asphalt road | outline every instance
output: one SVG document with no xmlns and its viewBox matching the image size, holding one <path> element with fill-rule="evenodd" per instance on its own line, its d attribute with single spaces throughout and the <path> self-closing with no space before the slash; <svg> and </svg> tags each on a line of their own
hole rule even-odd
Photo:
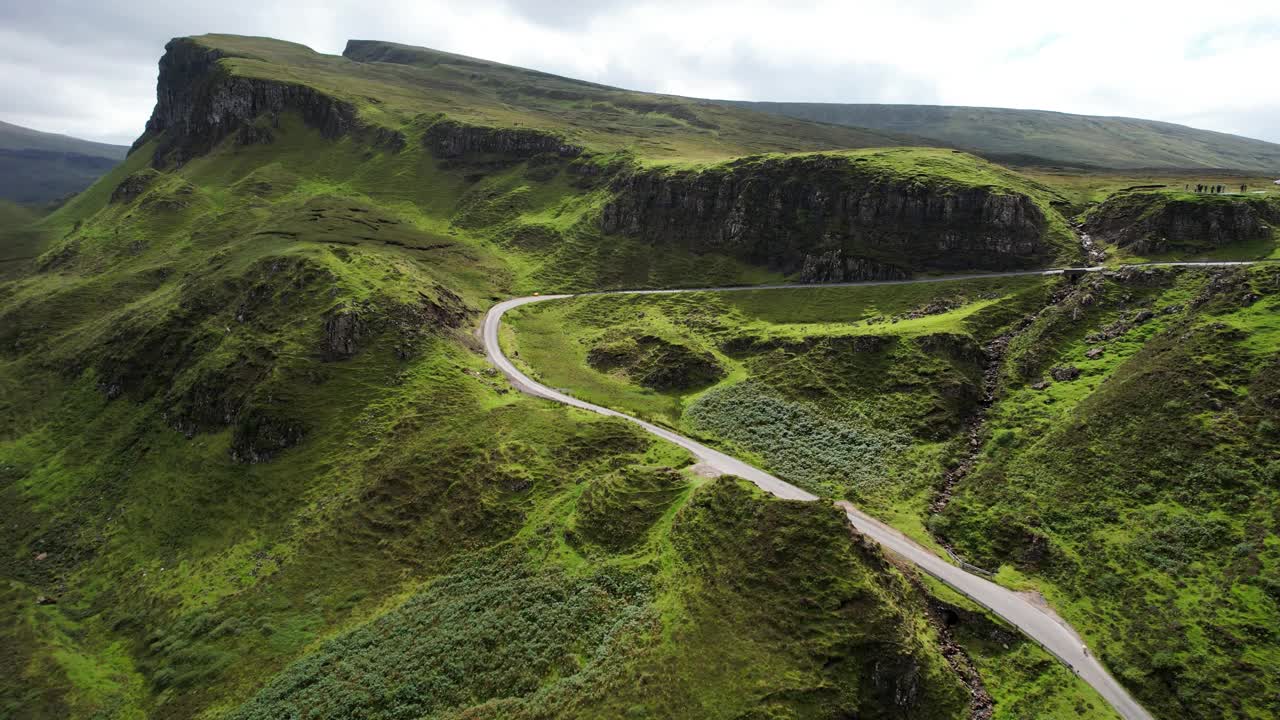
<svg viewBox="0 0 1280 720">
<path fill-rule="evenodd" d="M 1042 610 L 1032 600 L 957 567 L 897 531 L 842 501 L 838 503 L 856 529 L 890 552 L 906 560 L 998 615 L 1064 662 L 1095 689 L 1125 720 L 1153 720 L 1151 716 L 1108 672 L 1085 647 L 1077 633 L 1063 621 Z M 507 310 L 527 304 L 574 297 L 562 294 L 515 298 L 494 305 L 485 317 L 481 335 L 487 358 L 522 392 L 604 415 L 621 418 L 689 451 L 704 465 L 748 480 L 771 494 L 784 499 L 814 501 L 820 498 L 742 461 L 669 430 L 617 411 L 589 403 L 542 385 L 522 373 L 501 351 L 499 340 L 500 319 Z M 641 290 L 583 293 L 589 295 L 636 294 L 665 294 L 705 291 L 735 291 L 781 289 L 805 289 L 938 282 L 981 278 L 1063 274 L 1063 269 L 975 275 L 962 275 L 914 280 L 826 284 L 751 286 L 665 290 Z M 1249 265 L 1253 262 L 1220 262 L 1212 263 L 1149 263 L 1161 266 L 1218 266 Z M 1094 272 L 1102 267 L 1086 268 Z"/>
</svg>

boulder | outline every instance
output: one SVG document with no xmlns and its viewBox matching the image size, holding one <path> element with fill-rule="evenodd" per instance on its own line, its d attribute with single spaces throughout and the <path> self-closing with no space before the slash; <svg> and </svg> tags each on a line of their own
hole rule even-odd
<svg viewBox="0 0 1280 720">
<path fill-rule="evenodd" d="M 1050 374 L 1053 379 L 1060 382 L 1072 381 L 1080 377 L 1081 373 L 1079 368 L 1072 366 L 1059 366 L 1051 369 Z"/>
</svg>

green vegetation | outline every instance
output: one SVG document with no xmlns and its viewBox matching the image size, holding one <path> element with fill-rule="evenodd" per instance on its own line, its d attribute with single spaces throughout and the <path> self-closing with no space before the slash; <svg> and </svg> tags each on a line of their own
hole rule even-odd
<svg viewBox="0 0 1280 720">
<path fill-rule="evenodd" d="M 976 683 L 995 697 L 997 717 L 1107 717 L 1097 698 L 1042 653 L 932 583 L 892 566 L 827 504 L 778 501 L 735 479 L 697 477 L 687 455 L 628 424 L 515 394 L 484 360 L 473 333 L 481 312 L 499 297 L 536 291 L 775 282 L 805 263 L 843 263 L 828 247 L 786 245 L 787 257 L 687 244 L 625 228 L 662 219 L 657 184 L 762 168 L 827 167 L 918 208 L 996 205 L 1033 220 L 1015 223 L 1021 264 L 1072 245 L 1055 189 L 959 152 L 924 148 L 861 149 L 902 139 L 598 86 L 399 45 L 352 42 L 345 59 L 266 39 L 208 36 L 171 43 L 156 115 L 137 151 L 90 188 L 43 218 L 3 206 L 6 276 L 0 284 L 0 626 L 0 716 L 92 718 L 191 717 L 966 717 Z M 1275 693 L 1274 578 L 1275 278 L 1260 271 L 1208 281 L 1194 275 L 1133 273 L 1075 287 L 1039 276 L 870 287 L 576 298 L 514 311 L 503 342 L 548 383 L 697 435 L 830 496 L 848 497 L 930 544 L 936 532 L 973 559 L 1045 590 L 1162 717 L 1228 707 L 1261 718 Z M 928 516 L 943 473 L 969 456 L 968 430 L 994 380 L 1000 384 L 973 470 L 941 516 Z M 776 189 L 794 200 L 820 186 L 802 171 Z M 818 227 L 799 201 L 787 207 L 795 227 Z M 1115 426 L 1136 438 L 1140 451 L 1098 431 Z M 1080 377 L 1032 387 L 1070 363 Z M 1177 707 L 1188 692 L 1212 699 L 1205 707 Z M 1161 462 L 1130 489 L 1147 455 Z M 1165 422 L 1186 447 L 1159 436 Z M 946 259 L 972 264 L 971 247 Z"/>
<path fill-rule="evenodd" d="M 1276 361 L 1279 276 L 1273 266 L 1208 273 L 1144 272 L 1087 282 L 1061 305 L 1043 314 L 1010 354 L 1007 393 L 994 410 L 993 424 L 1011 433 L 1007 443 L 987 445 L 977 466 L 936 526 L 976 563 L 1009 564 L 1035 579 L 1111 667 L 1159 715 L 1262 717 L 1274 716 L 1280 641 L 1268 630 L 1280 598 L 1274 591 L 1277 568 L 1276 470 L 1277 444 Z M 1056 366 L 1078 367 L 1081 377 L 1036 390 L 1029 384 Z"/>
<path fill-rule="evenodd" d="M 690 405 L 684 417 L 689 426 L 704 435 L 718 437 L 727 443 L 769 460 L 771 468 L 791 480 L 824 495 L 839 495 L 847 486 L 874 483 L 884 476 L 887 460 L 906 449 L 907 439 L 900 434 L 876 429 L 869 425 L 861 427 L 826 420 L 804 404 L 772 396 L 767 389 L 749 381 L 706 392 Z"/>
<path fill-rule="evenodd" d="M 1269 175 L 1280 168 L 1280 144 L 1162 122 L 1129 118 L 1086 116 L 1035 110 L 945 106 L 724 101 L 726 105 L 795 118 L 918 136 L 979 153 L 998 161 L 1026 165 L 1060 165 L 1074 168 L 1239 170 Z"/>
<path fill-rule="evenodd" d="M 1130 261 L 1153 259 L 1212 259 L 1216 260 L 1280 258 L 1280 196 L 1273 193 L 1255 194 L 1222 194 L 1166 190 L 1118 193 L 1090 210 L 1084 217 L 1084 227 L 1105 244 L 1113 257 Z"/>
<path fill-rule="evenodd" d="M 534 377 L 591 402 L 625 411 L 722 445 L 815 492 L 854 499 L 889 516 L 912 517 L 922 513 L 949 452 L 948 440 L 960 430 L 981 395 L 983 346 L 1005 328 L 1046 303 L 1050 282 L 1032 276 L 901 285 L 654 295 L 585 296 L 522 307 L 507 314 L 506 350 Z M 713 356 L 727 374 L 715 385 L 661 390 L 641 386 L 626 375 L 592 366 L 591 354 L 617 336 L 661 338 L 664 343 Z M 905 527 L 919 538 L 924 533 L 918 517 Z"/>
<path fill-rule="evenodd" d="M 1046 302 L 1054 284 L 1040 277 L 880 286 L 628 296 L 587 296 L 527 306 L 510 312 L 504 343 L 536 378 L 593 402 L 632 412 L 723 447 L 815 492 L 852 499 L 932 545 L 924 517 L 940 477 L 961 444 L 952 440 L 977 401 L 982 371 L 981 345 Z M 931 595 L 968 609 L 951 629 L 996 700 L 996 717 L 1112 717 L 1110 708 L 1050 657 L 945 588 L 926 580 Z M 727 379 L 709 389 L 658 392 L 637 386 L 625 377 L 593 369 L 586 359 L 597 341 L 613 334 L 649 335 L 714 353 L 731 370 Z"/>
<path fill-rule="evenodd" d="M 255 121 L 175 164 L 173 127 L 153 135 L 99 183 L 34 224 L 36 258 L 0 286 L 0 671 L 0 715 L 70 718 L 347 716 L 594 717 L 964 717 L 969 700 L 924 612 L 926 597 L 851 535 L 833 508 L 773 500 L 732 479 L 693 478 L 687 455 L 623 423 L 516 395 L 487 365 L 472 334 L 480 312 L 496 297 L 533 289 L 683 282 L 745 282 L 778 276 L 727 257 L 674 251 L 662 257 L 638 241 L 601 242 L 594 220 L 609 191 L 589 177 L 608 160 L 479 150 L 446 157 L 422 139 L 441 119 L 412 117 L 398 130 L 413 138 L 400 147 L 367 125 L 328 138 L 300 106 Z M 670 389 L 718 381 L 719 350 L 643 342 L 612 371 Z M 333 58 L 298 62 L 298 74 L 364 66 Z M 674 356 L 700 371 L 686 376 L 661 375 Z M 361 109 L 365 120 L 393 117 L 397 102 L 389 95 L 384 110 Z M 267 60 L 239 58 L 226 66 L 264 69 Z M 375 72 L 418 76 L 414 69 L 386 65 Z"/>
<path fill-rule="evenodd" d="M 39 205 L 60 200 L 83 190 L 124 159 L 128 147 L 85 141 L 63 135 L 40 132 L 0 121 L 0 201 Z M 0 229 L 5 219 L 0 216 Z"/>
<path fill-rule="evenodd" d="M 1220 270 L 1125 270 L 1070 282 L 1046 279 L 674 295 L 582 297 L 525 307 L 513 314 L 507 343 L 535 374 L 588 400 L 659 420 L 740 455 L 819 493 L 848 497 L 926 543 L 942 538 L 975 564 L 1000 569 L 1000 581 L 1042 590 L 1111 668 L 1158 717 L 1274 716 L 1280 640 L 1268 629 L 1277 609 L 1278 529 L 1274 513 L 1280 418 L 1275 351 L 1280 344 L 1280 270 L 1261 267 Z M 604 332 L 660 333 L 670 342 L 712 349 L 730 371 L 727 379 L 708 390 L 660 395 L 586 368 L 582 357 Z M 1012 703 L 1036 683 L 1031 656 L 994 647 L 978 638 L 964 640 L 976 665 L 992 678 L 1021 677 L 1005 697 Z M 967 457 L 967 418 L 974 417 L 987 376 L 995 381 L 995 401 L 985 414 L 972 467 L 941 514 L 931 512 L 945 473 Z M 1059 713 L 1084 701 L 1058 695 Z M 539 329 L 554 325 L 563 333 L 554 343 Z M 996 339 L 1008 346 L 995 356 Z"/>
<path fill-rule="evenodd" d="M 961 717 L 965 694 L 938 656 L 921 656 L 918 650 L 937 641 L 932 629 L 921 621 L 919 598 L 872 553 L 850 541 L 836 510 L 767 499 L 742 483 L 724 478 L 701 488 L 669 519 L 665 539 L 650 546 L 637 563 L 593 565 L 571 575 L 554 567 L 536 571 L 516 554 L 478 556 L 371 623 L 333 639 L 286 670 L 231 717 L 279 717 L 305 712 L 314 717 L 408 718 L 429 715 L 480 717 L 739 717 L 743 715 L 826 717 Z M 533 550 L 555 540 L 535 541 Z"/>
</svg>

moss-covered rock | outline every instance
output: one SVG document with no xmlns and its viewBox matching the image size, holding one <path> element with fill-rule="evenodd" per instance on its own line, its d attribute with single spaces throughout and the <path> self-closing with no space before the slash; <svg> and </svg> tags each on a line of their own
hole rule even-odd
<svg viewBox="0 0 1280 720">
<path fill-rule="evenodd" d="M 1089 212 L 1084 229 L 1097 238 L 1138 254 L 1156 254 L 1177 251 L 1199 252 L 1248 241 L 1271 238 L 1280 222 L 1280 200 L 1246 196 L 1159 192 L 1132 192 L 1116 194 Z"/>
<path fill-rule="evenodd" d="M 724 376 L 725 372 L 710 352 L 697 350 L 678 343 L 673 343 L 654 335 L 643 334 L 636 336 L 626 336 L 604 341 L 591 348 L 587 355 L 588 364 L 602 371 L 619 371 L 640 385 L 658 390 L 686 390 L 713 384 Z"/>
</svg>

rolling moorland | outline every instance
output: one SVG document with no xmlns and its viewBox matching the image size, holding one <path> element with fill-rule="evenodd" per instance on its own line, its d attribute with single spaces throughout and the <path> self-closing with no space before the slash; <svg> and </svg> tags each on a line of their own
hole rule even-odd
<svg viewBox="0 0 1280 720">
<path fill-rule="evenodd" d="M 128 147 L 87 141 L 62 135 L 40 132 L 0 121 L 0 200 L 29 205 L 42 205 L 63 199 L 83 190 L 125 158 Z"/>
<path fill-rule="evenodd" d="M 722 101 L 732 106 L 801 119 L 913 135 L 974 152 L 997 161 L 1026 165 L 1050 165 L 1099 169 L 1160 170 L 1234 170 L 1249 174 L 1275 174 L 1280 166 L 1280 144 L 1163 122 L 1121 117 L 1099 117 L 1047 111 L 997 108 L 876 104 Z"/>
<path fill-rule="evenodd" d="M 699 476 L 687 455 L 624 424 L 519 395 L 485 362 L 473 329 L 495 299 L 532 292 L 887 278 L 939 272 L 1031 268 L 1086 260 L 1072 223 L 1124 216 L 1088 207 L 1119 180 L 1030 176 L 910 137 L 779 118 L 705 102 L 635 93 L 407 46 L 352 40 L 343 58 L 260 37 L 206 36 L 171 41 L 161 59 L 156 111 L 124 164 L 45 218 L 21 215 L 0 230 L 5 262 L 0 298 L 0 710 L 15 717 L 231 718 L 620 717 L 1111 718 L 1111 710 L 1065 668 L 1000 622 L 854 535 L 834 507 L 770 499 L 740 480 Z M 1261 269 L 1220 277 L 1191 272 L 1096 278 L 1069 288 L 1029 279 L 794 295 L 680 296 L 634 304 L 596 297 L 527 310 L 508 339 L 536 372 L 583 393 L 693 431 L 810 488 L 857 501 L 928 543 L 946 542 L 1014 584 L 1036 584 L 1099 648 L 1106 662 L 1158 715 L 1265 717 L 1274 710 L 1276 638 L 1259 614 L 1275 613 L 1274 422 L 1274 276 Z M 1164 427 L 1233 458 L 1229 478 L 1173 485 L 1174 468 L 1206 460 L 1199 443 L 1169 450 Z M 989 344 L 1017 328 L 1003 353 L 972 459 L 963 448 L 992 366 Z M 1122 414 L 1166 455 L 1147 469 L 1106 423 Z M 1160 392 L 1162 427 L 1136 399 L 1155 372 L 1184 373 L 1185 393 Z M 1212 252 L 1271 253 L 1275 242 L 1226 232 Z M 1101 453 L 1088 495 L 1076 496 L 1071 469 L 1084 451 Z M 1112 252 L 1183 251 L 1119 237 L 1099 239 Z M 1084 378 L 1029 389 L 1067 357 Z M 735 430 L 731 402 L 759 416 L 768 434 Z M 1077 360 L 1088 332 L 1109 334 L 1103 359 Z M 1137 615 L 1136 588 L 1179 606 Z M 813 458 L 797 437 L 831 439 Z M 1098 514 L 1098 495 L 1129 485 Z M 952 465 L 968 468 L 960 482 L 942 482 Z M 945 486 L 946 507 L 925 512 Z"/>
</svg>

